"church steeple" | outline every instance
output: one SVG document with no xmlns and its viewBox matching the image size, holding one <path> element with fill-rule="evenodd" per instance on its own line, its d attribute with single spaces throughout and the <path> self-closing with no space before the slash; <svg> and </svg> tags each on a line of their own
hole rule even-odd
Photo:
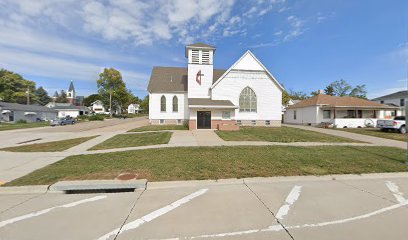
<svg viewBox="0 0 408 240">
<path fill-rule="evenodd" d="M 213 56 L 215 52 L 215 47 L 207 44 L 201 43 L 194 43 L 186 46 L 186 56 L 188 59 L 188 98 L 209 98 L 210 94 L 209 90 L 213 82 Z"/>
<path fill-rule="evenodd" d="M 75 104 L 76 95 L 75 93 L 75 89 L 73 83 L 73 81 L 71 80 L 68 91 L 67 92 L 67 97 L 68 101 L 72 104 Z"/>
</svg>

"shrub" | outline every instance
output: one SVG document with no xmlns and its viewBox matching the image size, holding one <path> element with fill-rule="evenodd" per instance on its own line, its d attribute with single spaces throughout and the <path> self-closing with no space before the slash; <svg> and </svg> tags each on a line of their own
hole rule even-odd
<svg viewBox="0 0 408 240">
<path fill-rule="evenodd" d="M 21 124 L 25 124 L 28 122 L 26 120 L 22 119 L 19 120 L 15 122 Z"/>
<path fill-rule="evenodd" d="M 88 120 L 91 121 L 103 121 L 105 118 L 106 117 L 101 114 L 94 114 L 96 115 L 92 115 L 88 117 Z"/>
<path fill-rule="evenodd" d="M 84 121 L 89 119 L 89 116 L 87 115 L 81 115 L 77 117 L 78 121 Z"/>
</svg>

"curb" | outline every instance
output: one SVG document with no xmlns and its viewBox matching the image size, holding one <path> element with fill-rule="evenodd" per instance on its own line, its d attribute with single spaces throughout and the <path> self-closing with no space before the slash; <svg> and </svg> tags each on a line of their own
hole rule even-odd
<svg viewBox="0 0 408 240">
<path fill-rule="evenodd" d="M 0 195 L 5 194 L 40 194 L 47 193 L 49 185 L 34 185 L 32 186 L 25 186 L 7 187 L 0 187 Z"/>
<path fill-rule="evenodd" d="M 146 189 L 147 179 L 141 179 L 139 180 L 128 180 L 124 181 L 118 180 L 96 180 L 74 181 L 61 181 L 51 185 L 48 188 L 50 192 L 81 191 L 87 191 L 110 190 L 117 190 L 134 189 L 132 190 L 141 189 Z"/>
</svg>

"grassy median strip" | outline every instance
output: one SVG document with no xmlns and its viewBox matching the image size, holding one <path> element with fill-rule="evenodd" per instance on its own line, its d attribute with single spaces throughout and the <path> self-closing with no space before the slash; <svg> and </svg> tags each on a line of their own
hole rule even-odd
<svg viewBox="0 0 408 240">
<path fill-rule="evenodd" d="M 375 128 L 335 128 L 335 130 L 347 131 L 348 132 L 366 135 L 383 138 L 401 141 L 407 141 L 407 134 L 402 134 L 398 132 L 383 132 L 379 129 Z"/>
<path fill-rule="evenodd" d="M 113 137 L 93 147 L 88 150 L 95 150 L 108 149 L 117 148 L 132 147 L 152 145 L 164 144 L 168 143 L 172 134 L 171 132 L 150 132 L 148 133 L 126 134 L 120 134 Z"/>
<path fill-rule="evenodd" d="M 150 126 L 145 126 L 133 129 L 128 131 L 129 132 L 136 132 L 153 131 L 172 130 L 188 130 L 188 127 L 184 125 L 148 125 Z"/>
<path fill-rule="evenodd" d="M 0 126 L 0 131 L 11 130 L 19 129 L 32 128 L 49 126 L 49 122 L 47 120 L 46 122 L 42 122 L 24 123 L 1 123 Z"/>
<path fill-rule="evenodd" d="M 239 131 L 216 131 L 219 137 L 227 141 L 257 141 L 280 142 L 359 142 L 354 140 L 330 135 L 306 130 L 288 127 L 241 127 Z"/>
<path fill-rule="evenodd" d="M 14 147 L 10 147 L 1 149 L 0 150 L 4 151 L 19 152 L 57 152 L 66 150 L 94 138 L 98 136 L 89 136 L 91 137 L 86 137 L 70 139 L 58 141 L 41 143 L 31 144 Z"/>
<path fill-rule="evenodd" d="M 283 146 L 250 146 L 224 147 L 201 147 L 154 149 L 99 154 L 71 156 L 6 184 L 5 186 L 50 184 L 62 180 L 107 179 L 113 179 L 123 172 L 135 173 L 140 178 L 145 178 L 152 181 L 235 178 L 281 176 L 307 175 L 344 174 L 353 174 L 383 172 L 397 172 L 408 171 L 408 166 L 404 164 L 406 150 L 388 147 L 362 147 L 340 146 L 303 147 Z"/>
</svg>

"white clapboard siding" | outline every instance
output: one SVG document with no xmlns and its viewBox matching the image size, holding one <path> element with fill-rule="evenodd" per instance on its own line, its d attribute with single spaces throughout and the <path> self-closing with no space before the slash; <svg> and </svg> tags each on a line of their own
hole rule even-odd
<svg viewBox="0 0 408 240">
<path fill-rule="evenodd" d="M 158 119 L 188 119 L 189 114 L 188 111 L 187 93 L 150 93 L 149 96 L 149 119 L 157 120 Z M 161 112 L 161 97 L 164 95 L 166 98 L 166 112 Z M 173 112 L 173 97 L 177 95 L 178 101 L 178 112 Z"/>
<path fill-rule="evenodd" d="M 235 105 L 239 106 L 239 98 L 241 93 L 244 88 L 249 87 L 253 89 L 257 97 L 257 112 L 239 112 L 239 109 L 235 110 L 235 116 L 236 120 L 281 120 L 282 92 L 274 82 L 270 78 L 265 71 L 232 70 L 212 89 L 212 99 L 217 100 L 230 100 Z"/>
</svg>

